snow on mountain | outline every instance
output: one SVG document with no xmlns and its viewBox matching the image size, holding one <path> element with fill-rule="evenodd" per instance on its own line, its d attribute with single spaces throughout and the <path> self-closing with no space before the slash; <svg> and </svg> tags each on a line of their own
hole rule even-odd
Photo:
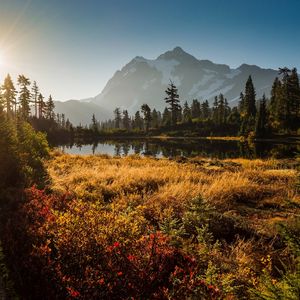
<svg viewBox="0 0 300 300">
<path fill-rule="evenodd" d="M 139 109 L 143 103 L 147 103 L 151 106 L 161 110 L 165 107 L 164 99 L 165 95 L 164 92 L 171 79 L 177 87 L 182 102 L 186 101 L 190 102 L 195 98 L 202 100 L 208 100 L 211 104 L 216 95 L 223 93 L 231 105 L 235 105 L 239 96 L 240 92 L 244 90 L 245 83 L 249 75 L 252 75 L 253 81 L 259 98 L 264 93 L 269 95 L 273 80 L 277 75 L 277 71 L 244 64 L 234 70 L 224 64 L 216 64 L 208 60 L 199 60 L 187 53 L 178 46 L 172 50 L 166 52 L 155 59 L 147 59 L 141 56 L 137 56 L 120 70 L 116 72 L 108 82 L 103 91 L 91 101 L 111 111 L 116 107 L 123 109 L 127 109 L 132 113 Z"/>
<path fill-rule="evenodd" d="M 142 103 L 146 103 L 152 108 L 163 110 L 165 106 L 164 98 L 166 89 L 171 79 L 177 87 L 181 102 L 188 101 L 190 104 L 192 100 L 196 98 L 202 101 L 207 99 L 211 104 L 216 95 L 223 93 L 231 105 L 236 105 L 240 94 L 244 89 L 247 78 L 251 74 L 256 90 L 257 97 L 261 97 L 265 93 L 267 97 L 269 95 L 274 78 L 278 75 L 277 71 L 270 69 L 263 69 L 254 65 L 243 64 L 237 68 L 233 69 L 224 64 L 216 64 L 208 60 L 200 60 L 187 53 L 178 46 L 172 50 L 166 52 L 154 59 L 148 59 L 138 56 L 133 59 L 120 70 L 116 71 L 112 78 L 108 81 L 105 87 L 100 94 L 95 97 L 76 102 L 58 102 L 56 109 L 57 112 L 66 114 L 74 124 L 89 124 L 93 113 L 96 113 L 96 117 L 100 120 L 105 120 L 113 115 L 113 110 L 117 107 L 128 110 L 132 114 L 141 107 Z"/>
</svg>

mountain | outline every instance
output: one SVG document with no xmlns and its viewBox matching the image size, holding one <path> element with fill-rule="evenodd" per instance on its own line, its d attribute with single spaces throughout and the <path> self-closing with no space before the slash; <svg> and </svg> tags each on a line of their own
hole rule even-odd
<svg viewBox="0 0 300 300">
<path fill-rule="evenodd" d="M 142 106 L 143 103 L 147 103 L 152 108 L 163 110 L 165 106 L 164 98 L 166 89 L 171 79 L 178 88 L 182 105 L 186 99 L 189 103 L 196 98 L 202 101 L 207 99 L 211 104 L 216 95 L 223 93 L 231 106 L 236 105 L 239 99 L 240 92 L 244 91 L 245 84 L 249 75 L 251 75 L 256 89 L 257 98 L 261 97 L 264 93 L 269 96 L 272 84 L 275 78 L 279 73 L 275 70 L 261 68 L 255 65 L 250 65 L 244 64 L 234 69 L 225 64 L 217 64 L 207 60 L 200 60 L 187 53 L 178 46 L 172 50 L 164 53 L 153 60 L 138 56 L 132 60 L 120 70 L 118 70 L 108 82 L 102 92 L 95 97 L 84 99 L 79 101 L 73 100 L 65 102 L 56 102 L 56 112 L 65 114 L 73 124 L 90 124 L 93 112 L 97 119 L 101 121 L 112 117 L 113 111 L 116 107 L 127 109 L 131 115 Z"/>
<path fill-rule="evenodd" d="M 243 64 L 234 70 L 227 65 L 223 64 L 216 64 L 208 60 L 199 60 L 193 56 L 187 53 L 178 46 L 171 51 L 165 53 L 152 60 L 137 56 L 120 70 L 116 72 L 106 85 L 101 93 L 91 100 L 91 101 L 112 112 L 116 107 L 127 108 L 131 114 L 139 109 L 143 103 L 148 103 L 150 107 L 154 107 L 162 110 L 165 106 L 164 100 L 165 94 L 164 92 L 171 79 L 178 88 L 179 95 L 182 103 L 186 100 L 190 103 L 192 99 L 208 100 L 212 104 L 214 96 L 223 93 L 231 105 L 236 105 L 241 91 L 244 90 L 246 80 L 251 74 L 256 90 L 257 96 L 260 97 L 265 93 L 268 97 L 274 79 L 278 74 L 276 70 L 268 69 L 263 69 L 258 66 Z"/>
<path fill-rule="evenodd" d="M 81 124 L 84 125 L 91 123 L 92 115 L 95 114 L 96 119 L 102 121 L 100 120 L 105 120 L 111 117 L 111 112 L 104 109 L 95 103 L 91 102 L 83 102 L 75 100 L 68 100 L 70 101 L 63 102 L 59 101 L 55 101 L 55 113 L 65 114 L 66 118 L 69 118 L 72 124 L 77 125 Z"/>
</svg>

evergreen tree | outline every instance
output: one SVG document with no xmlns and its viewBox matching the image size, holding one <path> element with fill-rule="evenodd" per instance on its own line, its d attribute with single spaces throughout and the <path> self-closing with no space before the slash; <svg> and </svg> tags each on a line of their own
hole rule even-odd
<svg viewBox="0 0 300 300">
<path fill-rule="evenodd" d="M 123 113 L 123 120 L 122 118 L 123 127 L 128 131 L 130 128 L 130 120 L 129 115 L 127 110 L 124 110 Z"/>
<path fill-rule="evenodd" d="M 288 86 L 288 107 L 289 105 L 288 111 L 289 115 L 288 116 L 287 123 L 288 129 L 293 130 L 297 130 L 300 126 L 300 91 L 299 80 L 296 68 L 293 68 L 287 82 Z"/>
<path fill-rule="evenodd" d="M 35 117 L 37 118 L 38 114 L 38 101 L 39 93 L 39 89 L 36 83 L 36 81 L 34 81 L 33 83 L 32 90 L 32 94 L 31 92 L 32 97 L 32 101 L 34 104 Z"/>
<path fill-rule="evenodd" d="M 46 104 L 46 118 L 50 120 L 54 120 L 55 113 L 54 111 L 55 105 L 51 95 L 50 95 Z"/>
<path fill-rule="evenodd" d="M 271 91 L 271 95 L 270 102 L 268 107 L 269 115 L 268 119 L 269 127 L 274 131 L 276 131 L 280 125 L 279 120 L 280 110 L 279 112 L 280 105 L 279 105 L 281 94 L 281 87 L 282 89 L 281 81 L 276 77 L 273 83 Z"/>
<path fill-rule="evenodd" d="M 62 114 L 61 117 L 61 124 L 62 128 L 64 128 L 65 130 L 66 127 L 65 114 Z"/>
<path fill-rule="evenodd" d="M 245 102 L 244 95 L 241 91 L 240 96 L 239 100 L 240 98 L 238 105 L 238 110 L 240 114 L 244 114 L 245 112 Z"/>
<path fill-rule="evenodd" d="M 183 109 L 183 122 L 186 123 L 191 123 L 192 121 L 192 115 L 191 110 L 187 102 L 187 100 L 184 104 Z M 200 102 L 199 105 L 200 107 Z"/>
<path fill-rule="evenodd" d="M 14 86 L 13 82 L 9 74 L 8 74 L 5 79 L 2 88 L 2 97 L 3 105 L 6 111 L 7 116 L 10 117 L 11 117 L 13 113 L 13 108 L 16 115 L 17 106 L 16 95 L 16 90 Z"/>
<path fill-rule="evenodd" d="M 244 110 L 248 118 L 253 117 L 255 117 L 256 113 L 256 98 L 255 100 L 256 95 L 252 80 L 251 76 L 250 75 L 246 83 L 244 100 L 245 108 Z"/>
<path fill-rule="evenodd" d="M 38 101 L 38 115 L 39 119 L 42 119 L 44 116 L 46 112 L 46 103 L 44 102 L 44 98 L 42 94 L 40 93 L 39 92 Z"/>
<path fill-rule="evenodd" d="M 159 126 L 159 115 L 157 111 L 155 110 L 157 109 L 153 109 L 152 113 L 151 114 L 151 118 L 152 120 L 151 125 L 152 123 L 152 128 L 158 128 Z"/>
<path fill-rule="evenodd" d="M 266 103 L 266 99 L 264 94 L 262 100 L 260 100 L 259 105 L 259 109 L 256 120 L 255 133 L 256 136 L 258 137 L 262 137 L 266 136 L 268 129 L 268 121 Z"/>
<path fill-rule="evenodd" d="M 246 83 L 244 96 L 241 100 L 242 104 L 241 119 L 241 124 L 239 134 L 245 136 L 246 136 L 252 131 L 255 129 L 256 106 L 256 98 L 255 100 L 256 95 L 251 76 L 250 75 Z"/>
<path fill-rule="evenodd" d="M 31 95 L 29 90 L 28 87 L 30 84 L 30 80 L 26 77 L 23 75 L 19 75 L 18 79 L 18 83 L 20 87 L 19 97 L 20 111 L 21 118 L 24 120 L 27 120 L 29 116 L 30 110 L 30 99 Z"/>
<path fill-rule="evenodd" d="M 95 116 L 95 114 L 93 114 L 92 117 L 92 121 L 91 128 L 94 133 L 97 133 L 98 131 L 98 125 L 97 120 Z"/>
<path fill-rule="evenodd" d="M 149 129 L 151 122 L 151 111 L 150 107 L 146 104 L 144 104 L 141 106 L 141 110 L 144 116 L 145 131 L 148 132 L 149 130 Z"/>
<path fill-rule="evenodd" d="M 191 107 L 191 116 L 193 119 L 196 118 L 200 118 L 201 114 L 201 107 L 200 102 L 196 99 L 195 98 L 192 102 Z"/>
<path fill-rule="evenodd" d="M 171 115 L 169 110 L 167 109 L 169 108 L 165 108 L 163 112 L 162 119 L 162 124 L 165 126 L 169 126 L 171 123 Z"/>
<path fill-rule="evenodd" d="M 217 117 L 218 115 L 217 124 L 224 124 L 226 120 L 226 115 L 225 102 L 224 95 L 222 94 L 220 94 L 218 100 L 218 105 L 217 109 L 218 111 Z"/>
<path fill-rule="evenodd" d="M 209 119 L 210 117 L 210 109 L 208 100 L 204 101 L 201 105 L 201 116 L 203 120 Z"/>
<path fill-rule="evenodd" d="M 213 111 L 212 120 L 215 121 L 213 122 L 217 124 L 219 120 L 219 108 L 218 110 L 219 103 L 218 98 L 219 97 L 215 96 L 213 106 Z"/>
<path fill-rule="evenodd" d="M 143 121 L 140 115 L 140 113 L 138 110 L 135 114 L 133 124 L 134 124 L 134 128 L 140 130 L 142 130 L 143 125 Z"/>
<path fill-rule="evenodd" d="M 165 92 L 167 95 L 167 97 L 165 97 L 165 101 L 168 105 L 169 103 L 169 109 L 171 113 L 171 125 L 174 126 L 175 126 L 178 120 L 178 117 L 180 109 L 180 102 L 178 92 L 178 90 L 171 80 L 169 86 Z"/>
<path fill-rule="evenodd" d="M 122 118 L 121 117 L 121 113 L 120 108 L 116 108 L 114 111 L 114 116 L 115 128 L 118 129 L 120 128 Z"/>
</svg>

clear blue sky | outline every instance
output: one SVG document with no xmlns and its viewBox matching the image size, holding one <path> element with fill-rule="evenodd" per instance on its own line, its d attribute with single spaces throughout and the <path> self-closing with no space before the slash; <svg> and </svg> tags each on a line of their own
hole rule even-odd
<svg viewBox="0 0 300 300">
<path fill-rule="evenodd" d="M 300 71 L 300 0 L 185 0 L 21 0 L 0 0 L 0 70 L 1 82 L 5 73 L 9 72 L 14 76 L 19 73 L 23 73 L 38 82 L 46 96 L 51 92 L 56 100 L 78 99 L 93 96 L 100 92 L 110 77 L 125 64 L 138 55 L 148 58 L 155 58 L 162 53 L 178 45 L 199 59 L 206 59 L 236 67 L 243 63 L 256 64 L 263 67 L 276 69 L 280 66 L 296 66 Z"/>
</svg>

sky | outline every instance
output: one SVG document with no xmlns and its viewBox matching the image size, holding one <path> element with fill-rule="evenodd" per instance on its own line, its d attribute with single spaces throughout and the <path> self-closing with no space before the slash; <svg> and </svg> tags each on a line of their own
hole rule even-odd
<svg viewBox="0 0 300 300">
<path fill-rule="evenodd" d="M 55 100 L 81 99 L 95 96 L 100 93 L 112 75 L 136 56 L 153 59 L 161 54 L 178 46 L 199 59 L 208 59 L 217 63 L 224 63 L 234 68 L 244 63 L 258 65 L 265 68 L 277 68 L 282 66 L 297 67 L 300 71 L 300 22 L 299 18 L 300 4 L 299 0 L 164 0 L 11 0 L 0 0 L 0 82 L 8 72 L 15 78 L 19 74 L 23 74 L 36 81 L 45 97 L 51 93 Z"/>
</svg>

